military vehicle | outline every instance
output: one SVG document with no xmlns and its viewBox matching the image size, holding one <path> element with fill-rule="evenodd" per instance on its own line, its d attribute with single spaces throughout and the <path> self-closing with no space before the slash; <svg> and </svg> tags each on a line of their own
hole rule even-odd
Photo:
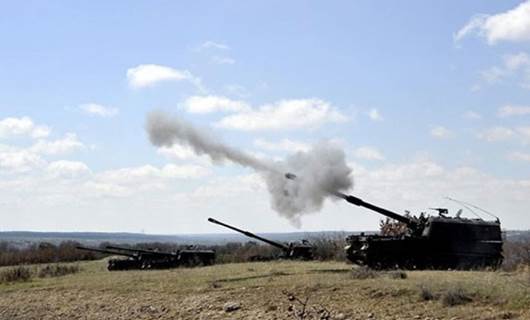
<svg viewBox="0 0 530 320">
<path fill-rule="evenodd" d="M 124 259 L 110 259 L 108 262 L 107 269 L 110 271 L 131 270 L 138 269 L 142 269 L 145 261 L 142 256 L 136 254 L 130 253 L 125 253 L 120 251 L 108 250 L 78 246 L 77 245 L 76 249 L 93 252 L 96 252 L 104 254 L 121 256 L 128 257 Z"/>
<path fill-rule="evenodd" d="M 340 193 L 333 193 L 338 197 L 342 198 L 352 204 L 372 210 L 396 221 L 404 227 L 402 234 L 382 235 L 352 235 L 347 238 L 346 254 L 348 259 L 355 264 L 364 265 L 376 269 L 390 269 L 394 268 L 411 269 L 459 269 L 466 270 L 473 269 L 490 268 L 494 269 L 500 266 L 503 260 L 502 251 L 503 241 L 499 218 L 493 221 L 486 221 L 481 218 L 471 219 L 460 217 L 461 209 L 455 217 L 448 217 L 448 210 L 444 208 L 433 208 L 438 212 L 438 216 L 426 216 L 422 214 L 418 217 L 402 215 L 374 205 L 351 195 L 347 195 Z"/>
<path fill-rule="evenodd" d="M 78 246 L 77 249 L 127 257 L 126 259 L 109 259 L 107 269 L 110 271 L 138 269 L 146 270 L 153 269 L 164 269 L 180 267 L 193 267 L 203 265 L 211 265 L 215 263 L 215 251 L 211 250 L 199 250 L 191 249 L 179 250 L 176 252 L 161 252 L 157 250 L 151 250 L 135 249 L 113 246 L 107 246 L 106 249 L 91 248 Z"/>
<path fill-rule="evenodd" d="M 229 225 L 219 221 L 212 218 L 208 218 L 208 221 L 212 223 L 217 224 L 235 231 L 243 234 L 248 237 L 253 238 L 266 243 L 281 250 L 282 254 L 279 258 L 290 259 L 313 260 L 313 247 L 307 240 L 303 240 L 299 243 L 293 243 L 285 244 L 273 241 L 259 236 L 253 233 L 246 231 L 240 229 Z M 262 260 L 260 259 L 256 258 L 252 260 Z"/>
<path fill-rule="evenodd" d="M 108 246 L 105 248 L 109 249 L 128 252 L 135 254 L 141 254 L 150 259 L 146 259 L 148 264 L 147 268 L 152 269 L 172 268 L 181 266 L 188 267 L 213 265 L 215 262 L 216 255 L 214 250 L 196 249 L 192 247 L 185 249 L 178 250 L 175 252 L 163 252 L 155 249 L 155 250 L 134 249 L 115 246 Z"/>
</svg>

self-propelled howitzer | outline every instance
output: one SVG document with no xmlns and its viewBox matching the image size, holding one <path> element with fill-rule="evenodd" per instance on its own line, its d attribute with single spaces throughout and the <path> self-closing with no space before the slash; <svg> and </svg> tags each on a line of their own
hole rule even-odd
<svg viewBox="0 0 530 320">
<path fill-rule="evenodd" d="M 336 195 L 355 205 L 363 207 L 379 213 L 406 225 L 405 232 L 398 235 L 352 235 L 347 238 L 346 254 L 348 259 L 354 263 L 378 269 L 398 268 L 411 269 L 473 269 L 489 267 L 495 269 L 502 263 L 502 235 L 499 220 L 491 221 L 480 219 L 471 219 L 445 216 L 447 209 L 437 208 L 440 216 L 422 216 L 418 217 L 404 216 L 369 203 L 353 196 L 336 193 Z"/>
<path fill-rule="evenodd" d="M 309 260 L 313 259 L 313 246 L 309 242 L 304 240 L 300 243 L 293 243 L 285 244 L 273 241 L 259 236 L 255 234 L 232 226 L 219 221 L 212 218 L 208 218 L 209 222 L 217 224 L 235 231 L 243 234 L 248 237 L 253 238 L 266 243 L 282 250 L 282 258 L 295 259 Z"/>
<path fill-rule="evenodd" d="M 190 267 L 211 265 L 215 263 L 216 254 L 214 250 L 197 249 L 191 248 L 175 251 L 177 252 L 166 252 L 155 250 L 136 249 L 114 246 L 107 246 L 108 249 L 111 249 L 139 254 L 149 257 L 148 262 L 148 269 L 161 269 L 179 267 Z"/>
<path fill-rule="evenodd" d="M 127 253 L 119 251 L 113 250 L 94 248 L 85 247 L 81 246 L 77 246 L 76 249 L 81 250 L 100 253 L 105 254 L 116 256 L 123 256 L 128 258 L 122 259 L 109 259 L 108 262 L 107 269 L 110 271 L 131 270 L 138 269 L 142 269 L 144 265 L 145 261 L 144 257 L 140 255 L 131 253 Z"/>
</svg>

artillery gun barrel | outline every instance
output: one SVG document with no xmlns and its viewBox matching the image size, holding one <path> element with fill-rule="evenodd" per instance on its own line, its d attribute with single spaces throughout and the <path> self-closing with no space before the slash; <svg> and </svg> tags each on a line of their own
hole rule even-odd
<svg viewBox="0 0 530 320">
<path fill-rule="evenodd" d="M 113 250 L 109 250 L 94 248 L 85 247 L 81 246 L 76 246 L 76 249 L 87 251 L 97 252 L 107 254 L 117 255 L 131 257 L 131 258 L 135 258 L 137 257 L 133 254 L 126 253 L 118 251 Z"/>
<path fill-rule="evenodd" d="M 149 255 L 149 254 L 153 255 L 166 256 L 174 256 L 175 254 L 176 253 L 165 252 L 161 252 L 153 250 L 135 249 L 128 248 L 122 247 L 113 246 L 109 245 L 110 246 L 106 246 L 106 248 L 111 249 L 122 251 L 135 252 Z"/>
<path fill-rule="evenodd" d="M 329 193 L 335 196 L 343 199 L 350 203 L 355 205 L 364 207 L 373 211 L 377 212 L 390 218 L 406 224 L 410 227 L 416 224 L 410 219 L 404 216 L 400 215 L 396 213 L 369 203 L 365 202 L 361 199 L 351 195 L 347 195 L 337 191 L 329 191 Z M 297 176 L 292 173 L 285 173 L 285 178 L 292 180 L 296 180 Z"/>
<path fill-rule="evenodd" d="M 331 192 L 336 196 L 343 199 L 352 204 L 359 206 L 364 207 L 373 211 L 377 212 L 390 218 L 406 224 L 410 226 L 414 225 L 414 222 L 410 219 L 404 216 L 388 210 L 374 205 L 370 203 L 366 202 L 359 198 L 351 195 L 347 195 L 339 192 Z"/>
<path fill-rule="evenodd" d="M 286 245 L 267 239 L 259 236 L 250 232 L 237 228 L 221 222 L 212 218 L 208 218 L 209 222 L 217 224 L 233 230 L 237 232 L 241 233 L 248 237 L 257 239 L 268 244 L 281 249 L 285 251 L 288 251 L 289 249 Z"/>
</svg>

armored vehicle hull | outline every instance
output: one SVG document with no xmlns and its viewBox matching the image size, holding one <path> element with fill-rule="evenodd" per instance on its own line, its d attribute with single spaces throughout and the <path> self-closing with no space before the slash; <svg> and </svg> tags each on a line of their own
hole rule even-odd
<svg viewBox="0 0 530 320">
<path fill-rule="evenodd" d="M 394 268 L 407 269 L 461 269 L 465 270 L 472 269 L 490 268 L 495 269 L 502 263 L 502 240 L 500 236 L 500 225 L 494 222 L 474 221 L 465 220 L 461 221 L 454 221 L 442 218 L 443 222 L 438 218 L 430 224 L 444 223 L 453 232 L 428 233 L 424 236 L 400 236 L 358 235 L 348 237 L 346 251 L 348 260 L 356 264 L 368 266 L 375 269 L 390 269 Z M 455 232 L 459 229 L 462 233 Z"/>
<path fill-rule="evenodd" d="M 314 248 L 308 241 L 304 240 L 299 243 L 293 243 L 285 244 L 270 240 L 259 236 L 253 233 L 235 227 L 219 221 L 212 218 L 208 218 L 209 222 L 220 225 L 227 228 L 243 234 L 248 237 L 253 238 L 266 243 L 281 250 L 282 254 L 277 258 L 286 259 L 313 260 L 313 252 Z M 269 260 L 273 257 L 252 257 L 251 260 L 257 261 L 265 259 Z"/>
<path fill-rule="evenodd" d="M 353 204 L 370 209 L 396 220 L 405 225 L 405 232 L 400 235 L 352 235 L 347 238 L 346 255 L 348 260 L 356 264 L 368 266 L 377 269 L 389 269 L 393 268 L 410 269 L 460 269 L 465 270 L 487 268 L 496 269 L 503 262 L 502 249 L 502 234 L 499 220 L 495 221 L 486 221 L 482 219 L 469 219 L 457 217 L 447 217 L 443 215 L 417 218 L 398 215 L 398 214 L 365 202 L 358 198 L 345 195 L 341 197 Z M 447 209 L 437 209 L 446 214 Z"/>
</svg>

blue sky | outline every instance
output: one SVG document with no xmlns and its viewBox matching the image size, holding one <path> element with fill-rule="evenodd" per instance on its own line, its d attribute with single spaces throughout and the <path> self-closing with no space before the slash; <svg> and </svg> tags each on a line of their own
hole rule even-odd
<svg viewBox="0 0 530 320">
<path fill-rule="evenodd" d="M 245 2 L 227 1 L 183 3 L 168 1 L 95 1 L 83 3 L 31 1 L 23 4 L 3 3 L 0 12 L 0 177 L 2 230 L 139 231 L 158 233 L 219 232 L 204 221 L 210 214 L 258 231 L 290 231 L 296 229 L 270 209 L 266 190 L 257 174 L 233 165 L 217 166 L 184 150 L 158 150 L 149 144 L 144 128 L 146 114 L 155 108 L 168 111 L 208 129 L 228 143 L 259 156 L 279 158 L 327 138 L 342 145 L 354 170 L 355 194 L 400 212 L 407 208 L 418 210 L 437 205 L 452 205 L 442 198 L 447 195 L 475 203 L 499 214 L 505 228 L 530 228 L 528 209 L 530 202 L 530 3 L 517 1 L 445 1 L 436 3 L 421 1 L 375 3 L 371 1 L 324 2 Z M 338 229 L 361 230 L 377 228 L 379 216 L 341 203 L 328 203 L 322 212 L 310 214 L 302 221 L 302 230 Z M 264 114 L 276 126 L 222 121 L 227 118 L 246 119 Z M 273 110 L 292 110 L 298 102 L 304 116 L 293 117 Z"/>
</svg>

